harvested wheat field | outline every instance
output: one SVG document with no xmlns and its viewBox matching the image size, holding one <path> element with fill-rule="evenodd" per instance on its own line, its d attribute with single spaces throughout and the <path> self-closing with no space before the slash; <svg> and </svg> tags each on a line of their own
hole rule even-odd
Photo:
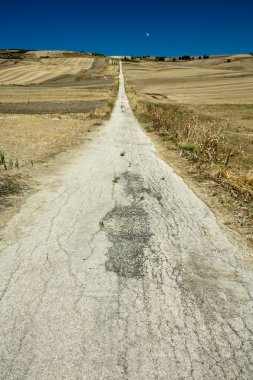
<svg viewBox="0 0 253 380">
<path fill-rule="evenodd" d="M 249 103 L 253 103 L 253 57 L 238 57 L 234 56 L 230 58 L 223 57 L 221 58 L 213 58 L 183 62 L 168 62 L 164 63 L 148 62 L 144 62 L 133 64 L 125 64 L 125 69 L 129 85 L 133 84 L 140 95 L 144 96 L 149 100 L 157 100 L 164 103 L 171 102 L 198 104 Z M 228 58 L 232 61 L 227 62 Z"/>
<path fill-rule="evenodd" d="M 67 53 L 74 53 L 69 51 L 68 52 L 63 50 L 37 50 L 33 51 L 29 51 L 24 54 L 28 57 L 38 57 L 36 58 L 45 57 L 51 57 L 49 58 L 56 57 L 62 57 Z"/>
<path fill-rule="evenodd" d="M 60 81 L 54 81 L 43 84 L 32 84 L 25 86 L 5 85 L 0 86 L 0 124 L 1 134 L 0 151 L 5 154 L 6 163 L 10 160 L 17 160 L 20 167 L 31 161 L 35 162 L 44 160 L 47 156 L 79 143 L 82 135 L 86 133 L 90 126 L 109 116 L 117 89 L 116 80 L 118 67 L 108 69 L 108 60 L 97 60 L 93 67 L 89 69 L 92 59 L 80 58 L 52 58 L 50 65 L 54 67 L 55 75 L 62 73 L 63 61 L 66 62 L 66 70 L 76 67 L 70 81 L 68 75 L 61 75 Z M 85 66 L 90 76 L 89 81 L 79 79 L 80 67 L 82 71 Z M 14 76 L 20 76 L 19 64 L 12 67 Z M 43 72 L 44 62 L 36 63 L 38 70 L 38 75 Z M 30 65 L 25 61 L 22 65 Z M 0 165 L 0 171 L 4 167 Z"/>
<path fill-rule="evenodd" d="M 235 221 L 241 226 L 248 226 L 250 231 L 253 221 L 253 68 L 253 58 L 250 54 L 234 56 L 211 57 L 207 59 L 195 60 L 184 62 L 147 62 L 143 61 L 124 64 L 124 68 L 129 98 L 137 116 L 149 132 L 154 133 L 154 137 L 162 147 L 163 155 L 189 178 L 196 178 L 197 190 L 201 187 L 200 183 L 204 183 L 204 193 L 209 186 L 211 198 L 211 204 L 216 203 L 226 213 L 225 218 L 229 218 L 228 209 L 235 217 L 227 222 L 232 225 Z M 214 198 L 218 198 L 218 202 L 214 202 Z M 247 232 L 252 240 L 252 234 Z"/>
<path fill-rule="evenodd" d="M 249 55 L 238 55 L 240 56 L 222 57 L 216 57 L 203 60 L 196 60 L 188 62 L 168 62 L 164 63 L 144 62 L 124 65 L 129 90 L 133 89 L 139 97 L 148 102 L 167 105 L 174 104 L 185 106 L 198 114 L 203 115 L 219 124 L 222 128 L 227 140 L 236 143 L 238 147 L 242 147 L 246 157 L 242 158 L 244 165 L 250 170 L 253 160 L 253 57 Z"/>
<path fill-rule="evenodd" d="M 88 70 L 92 66 L 93 60 L 92 58 L 81 58 L 41 58 L 37 61 L 28 60 L 12 61 L 2 60 L 0 67 L 0 85 L 7 85 L 14 84 L 18 85 L 39 84 L 57 77 L 68 75 L 76 75 L 80 73 L 84 70 Z"/>
</svg>

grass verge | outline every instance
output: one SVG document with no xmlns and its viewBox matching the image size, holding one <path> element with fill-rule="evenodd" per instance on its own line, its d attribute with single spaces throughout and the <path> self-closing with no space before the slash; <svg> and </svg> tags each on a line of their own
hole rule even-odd
<svg viewBox="0 0 253 380">
<path fill-rule="evenodd" d="M 220 206 L 231 219 L 224 224 L 241 228 L 253 244 L 252 228 L 253 224 L 253 172 L 249 165 L 245 165 L 245 152 L 237 139 L 228 137 L 224 132 L 228 121 L 202 112 L 198 112 L 190 106 L 179 104 L 162 104 L 149 102 L 142 98 L 132 89 L 128 89 L 128 97 L 136 116 L 145 129 L 154 136 L 168 153 L 166 157 L 172 160 L 177 165 L 176 161 L 185 162 L 188 172 L 199 186 L 204 183 L 208 183 L 211 197 L 216 197 Z"/>
</svg>

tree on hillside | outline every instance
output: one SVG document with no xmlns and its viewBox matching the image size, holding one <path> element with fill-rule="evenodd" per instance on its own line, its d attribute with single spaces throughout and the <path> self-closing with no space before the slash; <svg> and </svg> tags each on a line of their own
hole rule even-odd
<svg viewBox="0 0 253 380">
<path fill-rule="evenodd" d="M 157 56 L 156 59 L 156 61 L 165 61 L 165 57 L 161 57 Z"/>
<path fill-rule="evenodd" d="M 185 61 L 191 60 L 191 57 L 188 55 L 184 55 L 186 56 L 182 56 L 181 59 Z"/>
</svg>

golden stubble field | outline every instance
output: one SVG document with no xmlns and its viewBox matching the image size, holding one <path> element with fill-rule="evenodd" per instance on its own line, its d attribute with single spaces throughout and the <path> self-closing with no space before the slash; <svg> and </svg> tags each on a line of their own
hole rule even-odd
<svg viewBox="0 0 253 380">
<path fill-rule="evenodd" d="M 167 62 L 163 63 L 149 62 L 142 62 L 134 64 L 125 64 L 124 67 L 127 79 L 128 89 L 132 87 L 137 94 L 143 99 L 149 102 L 160 104 L 183 104 L 198 113 L 214 119 L 222 125 L 224 134 L 228 140 L 241 146 L 244 153 L 244 157 L 240 157 L 244 166 L 251 170 L 253 162 L 253 57 L 249 55 L 239 55 L 235 56 L 216 58 L 210 58 L 206 60 L 196 60 L 188 62 Z M 226 61 L 230 58 L 230 62 Z"/>
<path fill-rule="evenodd" d="M 11 209 L 11 205 L 15 205 L 19 199 L 19 194 L 25 191 L 32 184 L 33 173 L 39 173 L 40 165 L 44 165 L 58 153 L 67 151 L 93 138 L 93 134 L 110 114 L 117 92 L 117 84 L 118 66 L 110 65 L 110 61 L 106 59 L 71 57 L 69 58 L 51 58 L 32 61 L 25 60 L 5 60 L 5 64 L 0 65 L 0 203 L 1 222 L 0 226 L 4 224 L 6 219 L 3 215 Z M 51 66 L 49 75 L 44 72 Z M 27 67 L 31 67 L 31 71 L 27 71 Z"/>
<path fill-rule="evenodd" d="M 234 214 L 240 225 L 251 224 L 253 220 L 253 57 L 249 55 L 237 55 L 233 56 L 213 57 L 205 59 L 182 62 L 148 62 L 124 63 L 128 96 L 137 116 L 149 132 L 155 134 L 163 148 L 164 156 L 175 165 L 179 165 L 186 176 L 191 172 L 202 183 L 208 183 L 212 189 L 210 193 L 219 198 L 221 203 Z M 208 157 L 204 150 L 209 153 L 208 143 L 210 143 L 210 151 L 220 147 L 214 159 Z M 237 214 L 236 208 L 240 209 L 240 215 Z M 185 161 L 182 157 L 189 159 Z M 227 224 L 233 223 L 229 220 Z M 213 127 L 213 136 L 211 131 Z"/>
<path fill-rule="evenodd" d="M 253 56 L 244 56 L 230 56 L 230 62 L 226 63 L 228 58 L 213 58 L 183 62 L 146 62 L 142 61 L 138 63 L 124 64 L 124 68 L 127 76 L 127 81 L 130 85 L 134 85 L 139 94 L 145 97 L 149 100 L 163 102 L 173 102 L 191 104 L 222 104 L 226 103 L 253 104 Z"/>
<path fill-rule="evenodd" d="M 67 75 L 69 74 L 76 75 L 83 70 L 88 70 L 92 66 L 93 60 L 92 58 L 43 58 L 35 61 L 31 60 L 18 60 L 14 61 L 10 60 L 0 60 L 0 85 L 7 85 L 14 84 L 18 85 L 37 84 L 44 82 L 44 81 L 49 80 L 61 75 Z"/>
</svg>

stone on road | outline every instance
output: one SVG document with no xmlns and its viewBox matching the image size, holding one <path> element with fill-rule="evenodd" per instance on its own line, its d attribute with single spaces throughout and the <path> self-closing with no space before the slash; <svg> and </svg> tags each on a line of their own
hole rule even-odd
<svg viewBox="0 0 253 380">
<path fill-rule="evenodd" d="M 62 168 L 51 185 L 33 194 L 4 231 L 0 250 L 0 353 L 0 380 L 40 379 L 51 380 L 65 379 L 110 380 L 152 380 L 253 379 L 253 275 L 240 257 L 250 254 L 227 237 L 208 208 L 164 162 L 156 156 L 151 142 L 138 125 L 129 106 L 124 87 L 124 78 L 121 70 L 119 95 L 111 119 L 93 142 Z"/>
</svg>

